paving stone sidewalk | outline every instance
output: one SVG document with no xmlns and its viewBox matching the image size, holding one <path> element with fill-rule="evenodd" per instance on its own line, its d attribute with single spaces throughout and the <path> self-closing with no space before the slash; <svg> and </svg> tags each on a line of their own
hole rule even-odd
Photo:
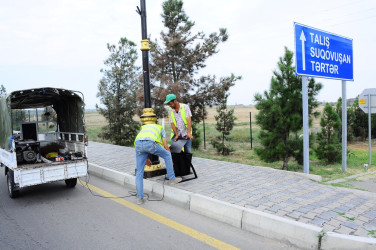
<svg viewBox="0 0 376 250">
<path fill-rule="evenodd" d="M 175 187 L 233 204 L 261 211 L 294 220 L 323 227 L 325 231 L 365 237 L 376 237 L 376 194 L 371 192 L 335 187 L 318 183 L 301 176 L 281 170 L 276 170 L 264 167 L 260 167 L 193 157 L 192 163 L 198 175 L 197 179 L 178 184 Z M 135 152 L 134 148 L 94 142 L 89 142 L 88 152 L 89 162 L 111 169 L 134 175 L 136 166 Z M 164 177 L 153 177 L 152 180 L 159 182 L 163 181 Z M 159 160 L 164 163 L 163 159 Z"/>
</svg>

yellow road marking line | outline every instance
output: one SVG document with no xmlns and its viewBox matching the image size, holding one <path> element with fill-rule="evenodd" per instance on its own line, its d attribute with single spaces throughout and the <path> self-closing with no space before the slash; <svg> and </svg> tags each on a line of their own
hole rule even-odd
<svg viewBox="0 0 376 250">
<path fill-rule="evenodd" d="M 120 198 L 108 198 L 124 206 L 133 210 L 154 220 L 165 225 L 183 233 L 203 242 L 218 249 L 238 249 L 238 248 L 207 235 L 175 221 L 160 215 L 156 213 L 142 207 Z M 97 187 L 87 183 L 79 179 L 79 184 L 85 187 L 89 188 L 99 194 L 106 197 L 117 197 L 112 194 L 108 192 Z"/>
</svg>

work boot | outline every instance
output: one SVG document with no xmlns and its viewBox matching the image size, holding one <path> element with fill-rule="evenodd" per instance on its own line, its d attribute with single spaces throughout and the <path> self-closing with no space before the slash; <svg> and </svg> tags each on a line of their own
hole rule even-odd
<svg viewBox="0 0 376 250">
<path fill-rule="evenodd" d="M 145 203 L 145 198 L 140 198 L 142 199 L 138 198 L 137 201 L 137 205 L 143 205 L 141 204 Z"/>
<path fill-rule="evenodd" d="M 170 180 L 169 183 L 170 185 L 174 185 L 182 181 L 182 178 L 181 177 L 177 177 L 173 180 Z"/>
</svg>

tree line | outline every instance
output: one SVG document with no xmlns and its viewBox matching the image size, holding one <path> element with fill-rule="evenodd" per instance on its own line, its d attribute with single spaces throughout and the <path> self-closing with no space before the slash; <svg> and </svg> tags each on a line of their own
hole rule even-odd
<svg viewBox="0 0 376 250">
<path fill-rule="evenodd" d="M 163 103 L 167 94 L 172 93 L 176 95 L 179 102 L 189 104 L 192 114 L 193 147 L 198 148 L 200 141 L 200 134 L 197 126 L 207 115 L 206 107 L 220 104 L 225 98 L 229 90 L 241 76 L 231 75 L 218 77 L 214 75 L 199 75 L 201 69 L 205 68 L 207 59 L 219 52 L 219 45 L 227 41 L 229 34 L 225 28 L 220 28 L 217 32 L 213 32 L 207 35 L 203 32 L 193 33 L 192 29 L 195 24 L 184 11 L 182 0 L 168 0 L 162 3 L 162 21 L 164 28 L 160 34 L 160 40 L 156 39 L 150 42 L 150 83 L 152 107 L 158 118 L 168 116 Z M 101 105 L 96 106 L 97 110 L 105 117 L 108 122 L 109 126 L 104 127 L 100 135 L 103 139 L 108 139 L 118 145 L 133 145 L 133 141 L 140 127 L 140 123 L 132 120 L 135 114 L 141 114 L 142 110 L 144 97 L 142 79 L 142 73 L 136 63 L 138 57 L 135 43 L 123 37 L 117 45 L 107 45 L 110 55 L 104 62 L 106 67 L 101 70 L 103 76 L 98 86 L 99 90 L 97 95 L 100 99 Z"/>
<path fill-rule="evenodd" d="M 180 102 L 189 104 L 192 114 L 192 122 L 194 139 L 193 147 L 198 148 L 201 140 L 198 125 L 207 115 L 207 108 L 217 104 L 216 128 L 221 134 L 210 143 L 222 154 L 229 154 L 235 149 L 226 142 L 233 127 L 235 119 L 234 110 L 226 108 L 230 89 L 241 77 L 234 74 L 228 76 L 200 75 L 200 70 L 206 67 L 207 59 L 218 53 L 220 44 L 226 42 L 229 36 L 228 32 L 224 27 L 208 35 L 203 32 L 193 33 L 192 29 L 196 23 L 185 13 L 182 0 L 166 0 L 162 5 L 161 19 L 164 26 L 159 39 L 155 38 L 150 42 L 150 84 L 152 105 L 158 118 L 167 116 L 163 102 L 167 94 L 174 93 Z M 303 164 L 303 139 L 301 135 L 303 121 L 302 110 L 301 76 L 296 76 L 293 61 L 293 52 L 285 47 L 285 53 L 279 60 L 271 79 L 269 91 L 253 96 L 259 113 L 255 116 L 260 129 L 259 137 L 261 146 L 255 148 L 256 155 L 266 162 L 283 161 L 282 169 L 288 170 L 288 162 L 294 158 L 299 164 Z M 103 128 L 100 136 L 119 145 L 132 145 L 135 137 L 140 128 L 140 122 L 132 120 L 136 114 L 141 114 L 144 98 L 142 79 L 142 73 L 136 63 L 138 56 L 135 43 L 123 36 L 116 45 L 107 45 L 109 56 L 104 62 L 105 66 L 101 71 L 103 75 L 98 86 L 99 91 L 97 95 L 100 99 L 102 106 L 97 105 L 97 109 L 106 119 L 109 125 Z M 310 134 L 310 146 L 316 154 L 318 158 L 329 163 L 341 160 L 341 98 L 335 107 L 326 104 L 321 115 L 321 132 Z M 348 141 L 366 137 L 368 130 L 367 115 L 360 109 L 357 100 L 347 110 L 348 129 Z M 313 119 L 319 117 L 317 96 L 323 85 L 313 78 L 309 78 L 308 92 L 309 125 Z M 373 114 L 373 129 L 376 129 L 376 118 Z"/>
</svg>

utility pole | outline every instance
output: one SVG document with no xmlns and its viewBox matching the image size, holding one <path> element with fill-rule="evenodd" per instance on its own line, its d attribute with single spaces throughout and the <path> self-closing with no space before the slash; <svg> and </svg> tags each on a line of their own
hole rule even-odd
<svg viewBox="0 0 376 250">
<path fill-rule="evenodd" d="M 147 37 L 146 10 L 145 0 L 140 0 L 141 10 L 138 6 L 136 11 L 141 17 L 141 29 L 142 35 L 141 48 L 142 54 L 143 72 L 144 94 L 144 107 L 143 113 L 141 116 L 141 120 L 143 125 L 150 124 L 155 124 L 157 119 L 153 109 L 151 107 L 150 83 L 149 66 L 149 52 L 150 48 L 149 45 L 149 41 Z M 145 165 L 144 177 L 151 177 L 165 174 L 166 170 L 159 161 L 159 157 L 155 155 L 149 154 L 149 158 L 151 161 L 151 166 Z"/>
<path fill-rule="evenodd" d="M 151 108 L 150 86 L 149 65 L 149 52 L 150 48 L 149 45 L 149 41 L 147 37 L 146 11 L 145 0 L 140 0 L 141 10 L 137 7 L 137 11 L 138 13 L 141 17 L 141 25 L 142 37 L 141 46 L 142 56 L 143 72 L 144 94 L 144 100 L 145 108 Z"/>
</svg>

